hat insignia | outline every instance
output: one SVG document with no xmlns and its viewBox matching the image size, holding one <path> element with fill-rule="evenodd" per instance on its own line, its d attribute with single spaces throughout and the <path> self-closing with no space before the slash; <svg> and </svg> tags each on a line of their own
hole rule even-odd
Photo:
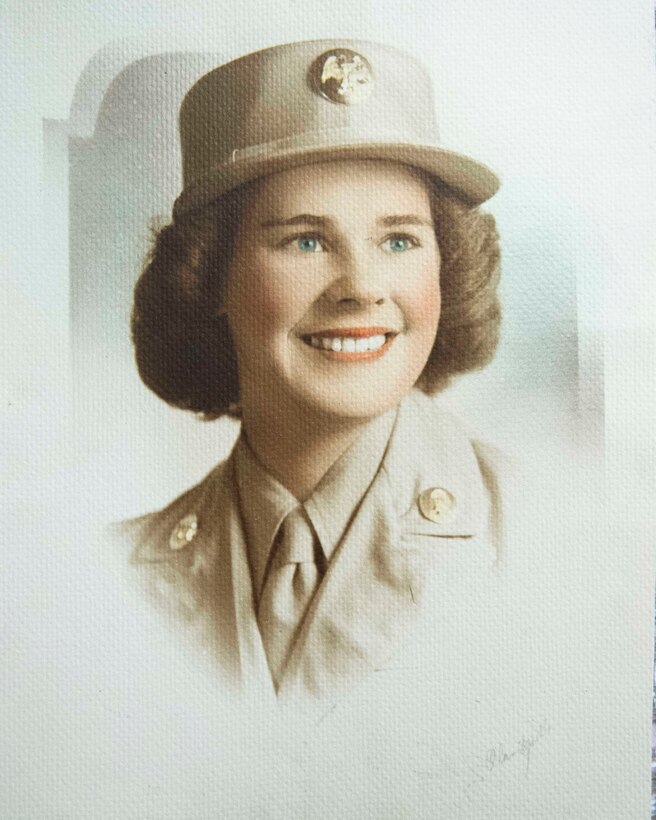
<svg viewBox="0 0 656 820">
<path fill-rule="evenodd" d="M 323 97 L 333 102 L 351 105 L 362 101 L 368 97 L 373 87 L 373 72 L 367 59 L 357 52 L 347 49 L 326 51 L 314 61 L 311 70 L 314 88 Z"/>
</svg>

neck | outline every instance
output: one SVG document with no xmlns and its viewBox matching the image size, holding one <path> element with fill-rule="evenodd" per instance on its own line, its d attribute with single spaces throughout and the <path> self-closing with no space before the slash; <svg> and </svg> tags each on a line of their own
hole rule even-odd
<svg viewBox="0 0 656 820">
<path fill-rule="evenodd" d="M 359 419 L 337 418 L 304 408 L 302 412 L 282 411 L 273 414 L 265 411 L 261 401 L 257 403 L 244 402 L 242 397 L 243 428 L 249 444 L 266 469 L 301 502 L 308 498 L 329 469 L 356 439 L 369 422 L 369 418 Z"/>
</svg>

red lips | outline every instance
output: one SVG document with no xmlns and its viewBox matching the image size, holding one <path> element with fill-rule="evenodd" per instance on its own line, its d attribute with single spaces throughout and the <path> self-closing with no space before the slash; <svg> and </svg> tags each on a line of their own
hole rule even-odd
<svg viewBox="0 0 656 820">
<path fill-rule="evenodd" d="M 337 328 L 323 330 L 316 332 L 309 333 L 304 335 L 320 338 L 324 337 L 339 338 L 354 338 L 371 337 L 377 335 L 386 335 L 394 332 L 390 328 L 381 326 L 375 326 L 371 327 Z"/>
</svg>

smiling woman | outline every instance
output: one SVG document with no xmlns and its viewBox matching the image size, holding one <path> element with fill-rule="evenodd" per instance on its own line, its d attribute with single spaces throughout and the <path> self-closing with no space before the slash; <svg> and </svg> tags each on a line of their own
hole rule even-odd
<svg viewBox="0 0 656 820">
<path fill-rule="evenodd" d="M 241 419 L 241 432 L 230 456 L 197 485 L 163 510 L 126 524 L 134 562 L 161 604 L 190 618 L 213 649 L 225 678 L 239 688 L 255 681 L 282 701 L 307 696 L 323 701 L 385 666 L 409 637 L 417 617 L 428 618 L 437 580 L 448 566 L 449 547 L 460 541 L 475 566 L 493 568 L 501 552 L 502 459 L 494 449 L 473 439 L 427 396 L 443 389 L 453 376 L 484 366 L 494 355 L 499 330 L 499 245 L 494 220 L 477 206 L 495 192 L 498 180 L 482 164 L 440 146 L 435 135 L 429 82 L 422 67 L 406 54 L 374 43 L 315 41 L 280 46 L 243 57 L 204 76 L 187 94 L 180 113 L 185 187 L 175 204 L 173 222 L 160 231 L 135 290 L 132 330 L 140 376 L 166 402 L 212 419 L 229 413 Z M 405 89 L 403 116 L 392 117 L 388 102 Z M 257 75 L 261 96 L 246 94 Z"/>
<path fill-rule="evenodd" d="M 347 212 L 363 183 L 369 182 L 368 212 L 384 214 L 376 230 L 384 240 L 379 253 L 397 254 L 399 240 L 407 252 L 428 242 L 435 246 L 434 284 L 430 293 L 442 302 L 439 323 L 428 358 L 418 378 L 418 386 L 431 394 L 444 388 L 454 376 L 483 367 L 492 359 L 499 336 L 500 310 L 497 294 L 500 255 L 494 217 L 466 204 L 435 179 L 413 167 L 393 162 L 342 162 L 319 163 L 268 177 L 269 192 L 276 186 L 280 195 L 288 181 L 287 197 L 291 197 L 300 182 L 312 177 L 324 212 L 323 199 L 330 189 L 327 178 L 342 176 L 343 198 L 347 200 Z M 168 403 L 212 418 L 228 413 L 239 414 L 239 386 L 233 340 L 222 310 L 229 269 L 233 261 L 235 240 L 241 219 L 267 179 L 244 185 L 161 230 L 136 289 L 132 328 L 141 378 Z M 326 230 L 339 231 L 339 214 L 336 224 L 314 214 L 299 213 L 284 219 L 263 220 L 259 226 L 261 235 L 252 242 L 280 242 L 279 253 L 326 253 L 343 263 L 345 250 Z M 372 180 L 376 173 L 384 178 L 386 168 L 388 189 L 396 179 L 407 186 L 409 180 L 422 187 L 427 198 L 428 218 L 421 220 L 417 214 L 387 213 L 383 203 L 396 201 L 397 189 L 385 200 Z M 291 259 L 286 259 L 282 284 L 288 297 L 291 293 Z M 363 247 L 372 247 L 375 236 L 367 227 L 359 238 Z M 311 186 L 304 186 L 306 197 Z"/>
<path fill-rule="evenodd" d="M 260 186 L 238 231 L 234 256 L 229 273 L 225 306 L 237 353 L 242 408 L 245 418 L 270 409 L 297 430 L 300 416 L 369 419 L 395 406 L 413 386 L 424 367 L 436 335 L 439 316 L 439 253 L 431 222 L 429 199 L 424 185 L 401 166 L 357 160 L 322 163 L 269 176 Z M 313 223 L 325 225 L 321 233 L 298 234 L 298 228 L 260 227 L 289 213 L 311 214 L 326 213 Z M 414 226 L 413 234 L 392 233 L 384 224 L 389 201 L 400 209 L 398 214 L 420 212 L 424 226 Z M 354 335 L 364 339 L 371 350 L 356 353 Z M 311 345 L 311 339 L 327 339 L 331 350 Z M 263 408 L 262 389 L 272 398 Z M 391 251 L 391 239 L 403 248 Z M 348 351 L 349 335 L 354 350 Z"/>
</svg>

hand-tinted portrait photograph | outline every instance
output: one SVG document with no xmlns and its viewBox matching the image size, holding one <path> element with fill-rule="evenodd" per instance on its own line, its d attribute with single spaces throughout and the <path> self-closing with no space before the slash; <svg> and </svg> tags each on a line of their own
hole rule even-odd
<svg viewBox="0 0 656 820">
<path fill-rule="evenodd" d="M 32 153 L 39 158 L 7 223 L 25 242 L 30 275 L 19 279 L 15 243 L 8 245 L 10 310 L 22 329 L 7 358 L 10 498 L 8 552 L 20 554 L 7 582 L 9 679 L 4 810 L 8 817 L 189 818 L 642 818 L 649 813 L 653 641 L 654 439 L 649 421 L 654 367 L 652 198 L 653 20 L 647 3 L 561 3 L 546 9 L 521 4 L 316 5 L 160 3 L 122 11 L 103 1 L 26 16 L 12 10 L 14 98 L 31 99 L 13 143 L 12 189 Z M 21 207 L 29 192 L 41 210 L 39 237 Z M 31 387 L 15 398 L 27 363 Z"/>
</svg>

